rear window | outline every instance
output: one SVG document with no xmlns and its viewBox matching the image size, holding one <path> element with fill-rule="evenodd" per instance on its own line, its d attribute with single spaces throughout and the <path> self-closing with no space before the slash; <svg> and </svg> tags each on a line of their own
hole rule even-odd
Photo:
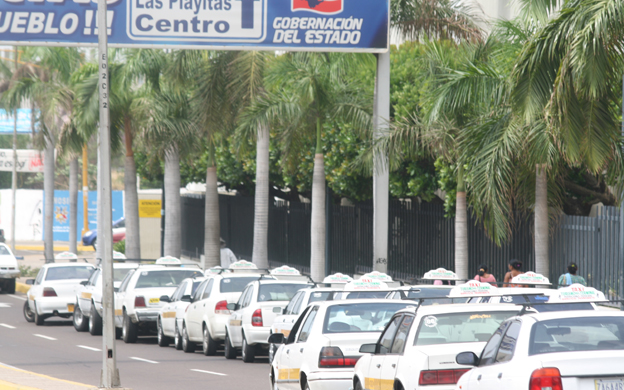
<svg viewBox="0 0 624 390">
<path fill-rule="evenodd" d="M 95 268 L 87 266 L 83 267 L 77 266 L 79 267 L 55 267 L 49 268 L 46 274 L 45 281 L 63 280 L 84 279 L 89 279 L 90 276 L 95 269 Z"/>
<path fill-rule="evenodd" d="M 177 287 L 184 279 L 196 276 L 204 276 L 200 271 L 180 270 L 154 270 L 152 271 L 140 271 L 140 275 L 137 281 L 135 288 L 142 288 L 167 287 Z"/>
<path fill-rule="evenodd" d="M 225 293 L 242 292 L 248 283 L 253 281 L 258 280 L 258 277 L 238 277 L 234 278 L 223 278 L 220 283 L 220 292 Z"/>
<path fill-rule="evenodd" d="M 514 311 L 502 312 L 482 312 L 452 313 L 447 313 L 423 316 L 422 318 L 415 338 L 414 345 L 427 345 L 472 342 L 486 342 L 490 337 L 499 327 L 503 321 L 512 316 L 518 313 Z"/>
<path fill-rule="evenodd" d="M 614 350 L 624 350 L 624 318 L 620 317 L 576 317 L 542 321 L 533 325 L 529 347 L 529 355 L 534 355 L 548 353 L 579 351 Z"/>
<path fill-rule="evenodd" d="M 297 291 L 301 289 L 311 287 L 307 284 L 261 284 L 258 295 L 258 302 L 279 301 L 290 301 Z"/>
<path fill-rule="evenodd" d="M 388 292 L 386 291 L 359 291 L 357 292 L 352 292 L 348 293 L 346 297 L 343 299 L 348 299 L 346 300 L 353 299 L 381 299 L 385 298 L 388 294 Z"/>
<path fill-rule="evenodd" d="M 308 303 L 309 304 L 313 302 L 324 301 L 328 300 L 332 296 L 333 292 L 313 292 L 315 293 L 311 293 L 309 298 Z"/>
<path fill-rule="evenodd" d="M 131 268 L 127 268 L 123 269 L 114 269 L 113 272 L 113 277 L 114 281 L 119 282 L 123 280 L 126 275 L 130 272 Z"/>
<path fill-rule="evenodd" d="M 371 303 L 345 304 L 330 306 L 327 310 L 325 317 L 323 329 L 323 333 L 347 333 L 370 332 L 381 332 L 392 317 L 396 311 L 415 305 L 412 303 L 395 303 L 382 302 L 378 303 Z"/>
<path fill-rule="evenodd" d="M 437 289 L 429 288 L 420 288 L 422 289 L 409 290 L 407 294 L 407 298 L 416 300 L 422 298 L 439 297 L 443 297 L 447 296 L 451 292 L 451 288 L 446 289 L 436 288 Z M 423 306 L 443 304 L 462 303 L 466 303 L 466 298 L 441 298 L 439 299 L 430 299 L 424 300 L 422 304 Z"/>
<path fill-rule="evenodd" d="M 579 302 L 581 303 L 545 304 L 532 306 L 532 308 L 539 312 L 569 311 L 572 310 L 595 310 L 591 303 L 585 302 Z M 548 301 L 549 297 L 536 295 L 529 295 L 527 297 L 531 303 L 543 303 Z"/>
</svg>

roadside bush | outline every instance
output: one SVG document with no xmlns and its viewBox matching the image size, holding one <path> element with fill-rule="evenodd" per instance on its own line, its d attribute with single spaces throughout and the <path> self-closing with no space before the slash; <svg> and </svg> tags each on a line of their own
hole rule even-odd
<svg viewBox="0 0 624 390">
<path fill-rule="evenodd" d="M 113 250 L 121 253 L 125 254 L 125 239 L 118 242 L 113 245 Z"/>
</svg>

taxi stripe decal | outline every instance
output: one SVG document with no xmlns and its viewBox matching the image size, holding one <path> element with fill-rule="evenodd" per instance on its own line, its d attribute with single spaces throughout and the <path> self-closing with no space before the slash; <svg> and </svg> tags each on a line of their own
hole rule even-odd
<svg viewBox="0 0 624 390">
<path fill-rule="evenodd" d="M 229 325 L 232 326 L 241 326 L 242 322 L 242 320 L 230 320 Z"/>
<path fill-rule="evenodd" d="M 162 314 L 162 318 L 174 318 L 176 317 L 176 313 L 175 311 L 171 311 L 169 312 L 165 312 Z"/>
<path fill-rule="evenodd" d="M 115 312 L 115 316 L 122 316 L 123 312 L 121 309 L 116 309 Z"/>
<path fill-rule="evenodd" d="M 370 390 L 393 390 L 394 386 L 394 380 L 382 379 L 365 377 L 365 389 Z"/>
<path fill-rule="evenodd" d="M 84 292 L 81 293 L 81 298 L 84 299 L 90 299 L 92 297 L 92 293 Z"/>
<path fill-rule="evenodd" d="M 279 369 L 278 372 L 278 376 L 277 380 L 281 382 L 283 381 L 294 382 L 299 382 L 300 369 L 296 368 L 290 369 L 285 368 L 283 369 Z"/>
</svg>

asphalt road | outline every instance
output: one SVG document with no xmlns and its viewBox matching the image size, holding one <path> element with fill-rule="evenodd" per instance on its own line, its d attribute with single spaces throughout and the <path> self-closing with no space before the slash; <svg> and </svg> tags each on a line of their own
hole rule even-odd
<svg viewBox="0 0 624 390">
<path fill-rule="evenodd" d="M 54 318 L 47 319 L 43 327 L 25 321 L 22 312 L 25 296 L 18 294 L 14 295 L 0 294 L 0 363 L 21 369 L 94 386 L 98 386 L 102 364 L 102 337 L 92 336 L 87 332 L 76 332 L 71 321 Z M 155 337 L 139 337 L 137 344 L 125 344 L 122 340 L 117 340 L 117 363 L 120 374 L 122 386 L 138 390 L 179 389 L 256 389 L 269 388 L 269 367 L 267 358 L 258 358 L 254 364 L 243 363 L 240 357 L 236 360 L 225 360 L 222 350 L 217 356 L 210 357 L 204 356 L 199 349 L 194 354 L 175 350 L 173 346 L 163 348 L 158 346 Z"/>
</svg>

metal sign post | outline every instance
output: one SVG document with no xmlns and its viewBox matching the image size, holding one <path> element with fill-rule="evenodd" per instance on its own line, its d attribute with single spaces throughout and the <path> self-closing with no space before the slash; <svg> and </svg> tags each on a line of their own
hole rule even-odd
<svg viewBox="0 0 624 390">
<path fill-rule="evenodd" d="M 99 97 L 100 124 L 99 139 L 99 166 L 98 201 L 100 205 L 98 219 L 98 243 L 103 279 L 103 294 L 102 298 L 103 308 L 103 363 L 100 387 L 106 388 L 120 387 L 120 379 L 116 364 L 115 328 L 114 319 L 114 299 L 112 237 L 112 194 L 111 190 L 110 149 L 109 98 L 108 46 L 107 25 L 107 0 L 98 0 L 98 27 Z"/>
<path fill-rule="evenodd" d="M 15 108 L 14 114 L 13 147 L 12 181 L 12 205 L 11 228 L 11 248 L 14 254 L 16 250 L 15 246 L 16 240 L 16 200 L 17 178 L 17 164 L 18 160 L 17 155 L 17 130 L 18 112 Z M 14 70 L 17 74 L 18 66 L 18 50 L 17 45 L 14 49 Z"/>
</svg>

